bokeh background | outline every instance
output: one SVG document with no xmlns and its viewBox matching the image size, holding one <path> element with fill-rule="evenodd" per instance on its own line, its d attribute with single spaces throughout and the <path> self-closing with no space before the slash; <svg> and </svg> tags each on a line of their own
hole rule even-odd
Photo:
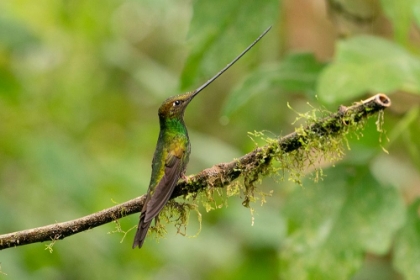
<svg viewBox="0 0 420 280">
<path fill-rule="evenodd" d="M 389 94 L 393 106 L 385 112 L 384 134 L 378 133 L 374 117 L 367 123 L 362 137 L 350 137 L 348 154 L 339 163 L 324 165 L 324 180 L 317 183 L 305 179 L 302 186 L 278 177 L 264 179 L 260 187 L 263 192 L 275 191 L 264 206 L 255 202 L 254 226 L 250 210 L 242 206 L 240 197 L 228 198 L 228 206 L 207 213 L 202 207 L 202 231 L 197 237 L 183 237 L 169 224 L 167 236 L 157 242 L 150 235 L 141 250 L 131 250 L 134 229 L 125 236 L 111 223 L 54 243 L 52 253 L 44 242 L 0 251 L 0 279 L 420 279 L 420 228 L 419 209 L 420 181 L 419 122 L 420 86 L 420 2 L 415 0 L 299 0 L 193 1 L 119 0 L 84 1 L 39 0 L 0 1 L 0 233 L 7 233 L 77 218 L 101 210 L 145 193 L 150 179 L 150 166 L 159 130 L 157 109 L 167 97 L 195 89 L 222 68 L 269 26 L 274 26 L 267 36 L 233 67 L 198 96 L 188 107 L 185 118 L 190 133 L 192 152 L 187 174 L 192 174 L 217 163 L 230 161 L 256 147 L 246 133 L 264 130 L 267 136 L 284 135 L 293 131 L 297 112 L 311 111 L 313 106 L 336 110 L 339 104 L 349 105 L 378 92 Z M 138 214 L 120 220 L 121 230 L 128 231 L 138 223 Z M 193 236 L 199 228 L 196 215 L 192 212 L 187 234 Z"/>
</svg>

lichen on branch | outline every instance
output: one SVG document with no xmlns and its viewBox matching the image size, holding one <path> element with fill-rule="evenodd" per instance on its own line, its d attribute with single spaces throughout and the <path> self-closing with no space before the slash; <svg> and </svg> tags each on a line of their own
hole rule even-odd
<svg viewBox="0 0 420 280">
<path fill-rule="evenodd" d="M 378 94 L 368 99 L 349 107 L 341 106 L 337 112 L 321 118 L 315 117 L 309 118 L 307 124 L 299 126 L 294 132 L 276 139 L 267 139 L 267 145 L 255 149 L 251 152 L 239 158 L 227 163 L 220 163 L 179 181 L 171 198 L 182 197 L 195 199 L 199 193 L 205 193 L 209 198 L 215 189 L 226 188 L 226 195 L 241 194 L 245 197 L 243 203 L 247 207 L 255 198 L 255 184 L 260 182 L 261 178 L 279 170 L 289 170 L 293 181 L 300 183 L 300 174 L 304 167 L 312 164 L 321 157 L 333 161 L 341 158 L 343 154 L 343 145 L 346 141 L 345 135 L 351 132 L 360 130 L 368 117 L 381 112 L 391 105 L 391 101 L 385 94 Z M 108 223 L 115 221 L 121 218 L 141 211 L 145 199 L 145 195 L 101 211 L 74 220 L 16 232 L 0 235 L 0 250 L 24 245 L 39 242 L 60 240 L 83 231 Z M 176 224 L 179 232 L 188 221 L 188 212 L 196 209 L 191 205 L 170 203 L 168 209 L 172 209 L 179 213 Z M 279 161 L 280 167 L 273 167 L 273 159 Z M 243 184 L 234 181 L 240 177 L 243 179 Z M 168 212 L 167 218 L 172 220 L 172 215 Z"/>
</svg>

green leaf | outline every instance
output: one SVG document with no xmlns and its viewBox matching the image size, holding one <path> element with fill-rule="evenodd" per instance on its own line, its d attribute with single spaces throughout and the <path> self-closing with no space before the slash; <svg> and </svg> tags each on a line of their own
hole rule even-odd
<svg viewBox="0 0 420 280">
<path fill-rule="evenodd" d="M 311 186 L 305 182 L 305 189 L 297 188 L 288 199 L 284 207 L 285 216 L 289 217 L 289 236 L 284 244 L 280 258 L 282 278 L 287 279 L 348 279 L 361 265 L 366 251 L 378 254 L 384 254 L 389 250 L 394 233 L 400 228 L 404 219 L 404 204 L 397 190 L 393 187 L 380 185 L 365 169 L 350 169 L 340 166 L 330 171 L 322 183 Z"/>
<path fill-rule="evenodd" d="M 253 72 L 245 78 L 243 82 L 238 85 L 230 94 L 224 106 L 223 111 L 223 115 L 229 115 L 250 100 L 254 95 L 261 94 L 274 89 L 289 92 L 315 92 L 315 84 L 324 65 L 316 60 L 313 54 L 307 53 L 296 53 L 288 55 L 282 62 L 263 67 Z"/>
<path fill-rule="evenodd" d="M 360 98 L 367 92 L 391 92 L 397 90 L 403 90 L 418 94 L 420 93 L 420 59 L 394 43 L 378 38 L 370 36 L 359 36 L 338 43 L 337 54 L 334 62 L 327 67 L 321 74 L 317 90 L 319 96 L 321 101 L 332 104 L 354 99 Z"/>
<path fill-rule="evenodd" d="M 398 235 L 395 242 L 394 249 L 394 254 L 393 263 L 396 268 L 402 273 L 407 280 L 413 279 L 420 279 L 420 220 L 419 215 L 420 199 L 417 199 L 409 208 L 407 215 L 407 220 L 405 226 L 401 230 Z"/>
<path fill-rule="evenodd" d="M 388 0 L 380 0 L 384 11 L 388 18 L 392 21 L 394 29 L 395 37 L 397 41 L 403 44 L 407 44 L 409 37 L 409 33 L 412 22 L 413 16 L 412 11 L 413 13 L 414 5 L 420 1 L 416 0 L 406 0 L 402 1 Z"/>
<path fill-rule="evenodd" d="M 195 0 L 193 4 L 193 17 L 190 26 L 189 37 L 191 40 L 192 49 L 183 71 L 181 79 L 181 88 L 185 89 L 196 83 L 197 78 L 209 78 L 222 68 L 259 36 L 265 29 L 274 24 L 279 10 L 279 2 L 275 0 L 265 0 L 261 1 L 253 0 L 249 1 L 231 0 L 218 0 L 214 1 L 200 0 Z M 221 7 L 219 10 L 213 7 Z"/>
</svg>

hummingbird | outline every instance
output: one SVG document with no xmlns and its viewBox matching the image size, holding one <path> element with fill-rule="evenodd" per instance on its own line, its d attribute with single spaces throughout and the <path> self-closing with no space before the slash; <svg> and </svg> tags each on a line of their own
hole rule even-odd
<svg viewBox="0 0 420 280">
<path fill-rule="evenodd" d="M 191 147 L 186 126 L 184 120 L 184 113 L 187 106 L 195 96 L 215 80 L 236 62 L 258 42 L 271 28 L 270 26 L 250 45 L 239 55 L 208 81 L 195 90 L 181 95 L 170 97 L 162 103 L 158 111 L 160 130 L 156 147 L 152 162 L 152 171 L 151 178 L 146 198 L 141 211 L 140 220 L 137 229 L 132 248 L 138 247 L 141 248 L 143 244 L 152 221 L 155 217 L 156 222 L 159 214 L 171 196 L 178 181 L 181 177 L 185 177 L 185 173 L 191 151 Z"/>
</svg>

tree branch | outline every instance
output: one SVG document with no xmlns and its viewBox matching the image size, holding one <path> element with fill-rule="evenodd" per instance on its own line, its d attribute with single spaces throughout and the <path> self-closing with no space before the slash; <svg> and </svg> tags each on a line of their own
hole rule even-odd
<svg viewBox="0 0 420 280">
<path fill-rule="evenodd" d="M 204 170 L 195 175 L 189 177 L 185 180 L 180 180 L 172 196 L 174 198 L 191 193 L 195 193 L 209 187 L 223 187 L 229 185 L 231 182 L 252 169 L 256 169 L 269 163 L 273 157 L 277 156 L 279 147 L 282 153 L 289 153 L 300 148 L 309 141 L 308 135 L 315 135 L 318 137 L 332 136 L 339 135 L 343 130 L 347 129 L 347 125 L 357 123 L 366 118 L 383 110 L 391 105 L 391 101 L 385 94 L 378 94 L 373 97 L 349 107 L 341 106 L 337 112 L 310 125 L 300 132 L 294 132 L 278 139 L 277 143 L 269 144 L 258 148 L 236 160 L 226 163 L 217 164 L 210 168 Z M 38 242 L 60 240 L 80 232 L 117 220 L 121 218 L 141 211 L 145 199 L 145 195 L 136 198 L 112 207 L 74 220 L 16 232 L 0 235 L 0 250 Z"/>
</svg>

